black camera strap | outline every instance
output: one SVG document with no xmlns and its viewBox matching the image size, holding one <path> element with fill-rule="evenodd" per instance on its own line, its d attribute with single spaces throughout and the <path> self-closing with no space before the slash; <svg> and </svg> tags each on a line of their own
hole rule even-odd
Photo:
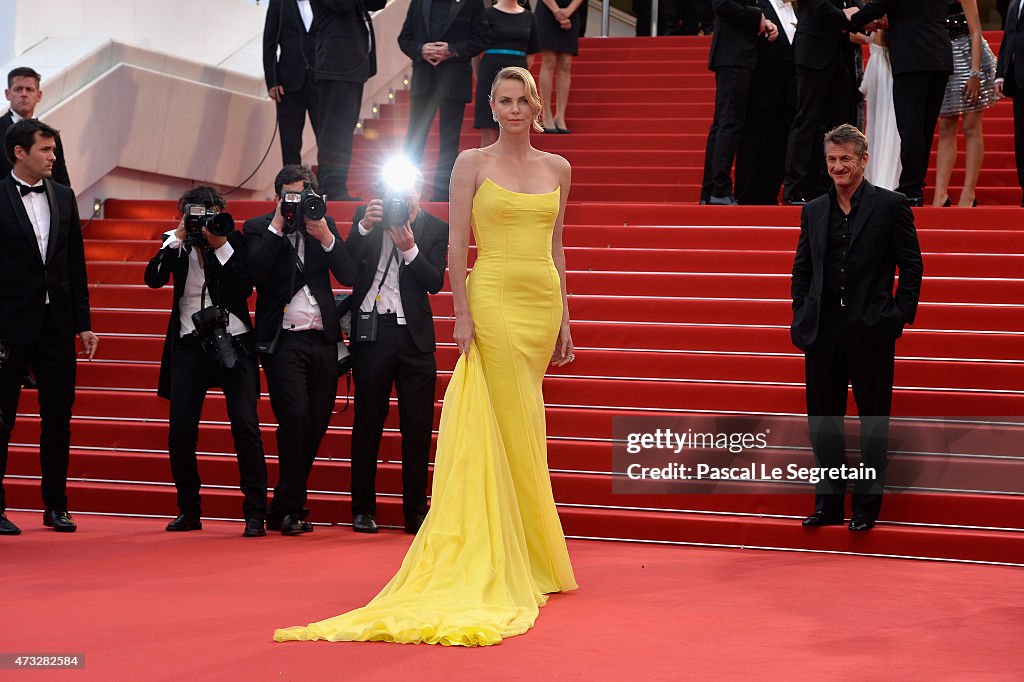
<svg viewBox="0 0 1024 682">
<path fill-rule="evenodd" d="M 393 261 L 397 262 L 398 258 L 398 250 L 397 245 L 393 243 L 392 249 L 387 260 L 386 266 L 374 296 L 374 300 L 373 309 L 376 314 L 377 310 L 377 305 L 380 299 L 380 292 L 386 279 Z"/>
</svg>

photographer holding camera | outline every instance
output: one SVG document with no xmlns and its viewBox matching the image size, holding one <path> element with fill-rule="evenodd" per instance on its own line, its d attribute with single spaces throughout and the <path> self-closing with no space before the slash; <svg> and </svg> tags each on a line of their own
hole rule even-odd
<svg viewBox="0 0 1024 682">
<path fill-rule="evenodd" d="M 227 202 L 214 188 L 199 186 L 182 194 L 178 204 L 182 218 L 176 229 L 165 234 L 163 244 L 146 268 L 145 281 L 150 288 L 162 288 L 173 276 L 174 294 L 160 370 L 158 395 L 170 401 L 168 448 L 180 514 L 166 526 L 167 531 L 201 530 L 200 480 L 196 452 L 200 417 L 207 389 L 220 385 L 225 396 L 239 467 L 246 537 L 263 536 L 266 513 L 267 483 L 266 465 L 257 411 L 260 388 L 258 365 L 247 300 L 254 289 L 245 267 L 242 235 L 234 230 L 234 221 L 223 211 Z"/>
<path fill-rule="evenodd" d="M 275 178 L 275 190 L 280 201 L 274 212 L 245 222 L 248 270 L 257 288 L 256 337 L 268 383 L 271 403 L 278 422 L 277 437 L 280 473 L 267 516 L 267 529 L 280 529 L 283 535 L 299 535 L 313 530 L 306 520 L 307 479 L 328 424 L 336 397 L 338 373 L 337 344 L 342 336 L 329 274 L 345 285 L 353 283 L 355 270 L 331 218 L 325 216 L 327 206 L 316 193 L 316 180 L 308 166 L 286 165 Z"/>
<path fill-rule="evenodd" d="M 403 171 L 385 169 L 385 184 L 393 187 L 356 212 L 346 245 L 358 269 L 352 297 L 353 307 L 352 359 L 355 389 L 352 443 L 352 481 L 353 525 L 355 532 L 376 533 L 375 479 L 378 453 L 393 384 L 397 392 L 402 448 L 403 508 L 406 532 L 416 534 L 427 512 L 427 476 L 435 397 L 436 372 L 434 324 L 428 294 L 435 294 L 442 288 L 447 264 L 448 224 L 419 208 L 421 176 L 413 170 L 405 187 L 393 180 Z"/>
</svg>

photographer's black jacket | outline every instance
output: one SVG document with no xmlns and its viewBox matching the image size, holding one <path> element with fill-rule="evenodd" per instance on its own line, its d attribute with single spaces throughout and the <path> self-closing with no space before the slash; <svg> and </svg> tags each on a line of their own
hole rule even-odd
<svg viewBox="0 0 1024 682">
<path fill-rule="evenodd" d="M 420 253 L 407 265 L 402 260 L 399 270 L 399 289 L 407 327 L 418 349 L 423 352 L 435 352 L 435 335 L 432 311 L 428 294 L 436 294 L 442 288 L 446 271 L 449 230 L 447 223 L 421 209 L 411 227 Z M 365 207 L 360 207 L 354 215 L 352 228 L 346 245 L 358 271 L 352 295 L 353 329 L 358 323 L 357 311 L 373 284 L 382 247 L 383 231 L 379 226 L 365 236 L 360 234 L 358 224 L 365 214 Z"/>
<path fill-rule="evenodd" d="M 376 74 L 376 43 L 369 11 L 376 11 L 384 8 L 387 0 L 310 0 L 314 18 L 312 26 L 315 42 L 314 77 L 318 79 L 362 83 Z"/>
<path fill-rule="evenodd" d="M 179 302 L 183 294 L 189 271 L 189 252 L 175 247 L 161 248 L 150 261 L 145 272 L 145 283 L 152 288 L 162 288 L 173 276 L 174 282 L 174 293 L 171 313 L 164 345 L 158 384 L 158 396 L 170 399 L 170 365 L 173 351 L 181 332 Z M 228 240 L 234 250 L 232 257 L 223 266 L 215 255 L 206 262 L 207 289 L 210 302 L 224 308 L 234 315 L 251 330 L 252 324 L 247 301 L 253 290 L 253 284 L 246 271 L 244 250 L 245 242 L 242 234 L 236 231 L 229 235 Z"/>
<path fill-rule="evenodd" d="M 256 306 L 256 339 L 258 344 L 268 344 L 273 341 L 282 323 L 285 306 L 303 286 L 308 285 L 320 309 L 326 339 L 335 343 L 341 340 L 339 321 L 330 279 L 330 272 L 342 285 L 351 286 L 355 279 L 355 270 L 344 243 L 337 231 L 333 218 L 327 217 L 327 223 L 336 240 L 334 247 L 327 253 L 316 239 L 305 236 L 305 257 L 302 271 L 296 265 L 295 256 L 286 237 L 276 236 L 269 229 L 274 213 L 246 220 L 244 227 L 247 242 L 246 260 L 249 273 L 258 291 Z M 288 289 L 294 271 L 294 286 Z"/>
</svg>

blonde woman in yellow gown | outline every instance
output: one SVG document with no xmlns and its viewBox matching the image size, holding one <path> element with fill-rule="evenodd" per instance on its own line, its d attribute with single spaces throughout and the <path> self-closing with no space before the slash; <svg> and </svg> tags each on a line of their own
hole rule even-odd
<svg viewBox="0 0 1024 682">
<path fill-rule="evenodd" d="M 545 415 L 541 384 L 548 363 L 560 366 L 574 361 L 566 294 L 562 223 L 570 182 L 570 166 L 565 159 L 532 148 L 530 128 L 541 129 L 536 120 L 542 107 L 534 80 L 527 70 L 512 66 L 498 73 L 491 91 L 491 107 L 500 129 L 496 144 L 460 153 L 452 174 L 450 197 L 450 272 L 456 320 L 454 336 L 461 354 L 445 396 L 439 430 L 430 510 L 396 575 L 367 606 L 319 622 L 275 631 L 275 640 L 385 641 L 470 646 L 495 644 L 531 628 L 548 594 L 577 588 L 555 506 L 547 467 Z M 466 277 L 470 226 L 479 251 L 471 276 Z"/>
</svg>

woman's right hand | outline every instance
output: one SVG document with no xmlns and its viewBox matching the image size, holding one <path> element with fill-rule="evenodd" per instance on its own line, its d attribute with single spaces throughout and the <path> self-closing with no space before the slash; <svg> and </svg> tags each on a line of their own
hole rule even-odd
<svg viewBox="0 0 1024 682">
<path fill-rule="evenodd" d="M 468 355 L 470 347 L 474 334 L 474 325 L 471 317 L 468 313 L 464 315 L 457 315 L 456 318 L 453 337 L 461 354 Z"/>
</svg>

